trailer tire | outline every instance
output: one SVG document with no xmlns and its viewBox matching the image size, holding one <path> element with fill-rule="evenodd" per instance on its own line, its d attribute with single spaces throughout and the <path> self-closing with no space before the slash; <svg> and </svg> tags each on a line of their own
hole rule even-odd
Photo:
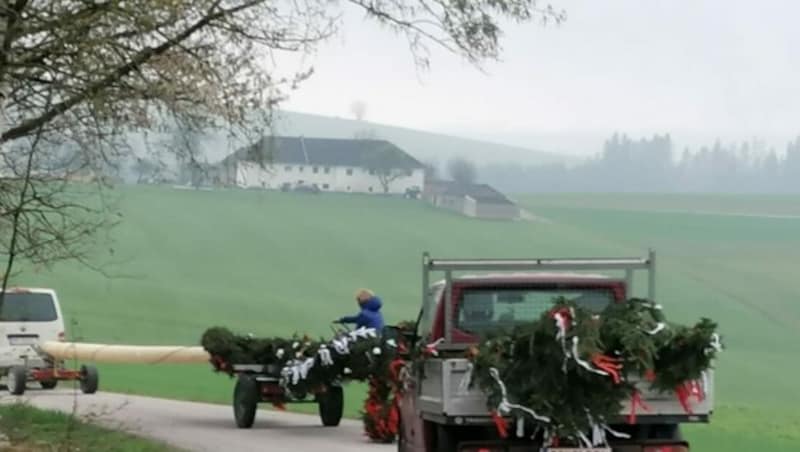
<svg viewBox="0 0 800 452">
<path fill-rule="evenodd" d="M 97 392 L 99 385 L 99 374 L 97 368 L 91 365 L 83 365 L 80 369 L 80 388 L 83 394 L 93 394 Z"/>
<path fill-rule="evenodd" d="M 258 384 L 254 378 L 248 375 L 240 375 L 237 380 L 234 390 L 233 405 L 235 422 L 237 427 L 244 429 L 251 428 L 255 419 L 258 404 L 260 397 Z"/>
<path fill-rule="evenodd" d="M 7 383 L 8 389 L 11 395 L 23 395 L 26 389 L 28 373 L 26 368 L 19 366 L 14 366 L 9 369 L 7 376 Z"/>
<path fill-rule="evenodd" d="M 42 389 L 49 390 L 55 389 L 58 384 L 58 380 L 53 379 L 55 380 L 44 380 L 39 382 Z"/>
<path fill-rule="evenodd" d="M 339 425 L 343 415 L 344 401 L 343 388 L 340 386 L 329 386 L 325 392 L 318 395 L 318 401 L 319 415 L 323 426 L 330 427 L 335 427 Z"/>
<path fill-rule="evenodd" d="M 453 428 L 440 424 L 436 426 L 436 452 L 456 452 L 457 448 L 457 440 L 455 432 Z"/>
</svg>

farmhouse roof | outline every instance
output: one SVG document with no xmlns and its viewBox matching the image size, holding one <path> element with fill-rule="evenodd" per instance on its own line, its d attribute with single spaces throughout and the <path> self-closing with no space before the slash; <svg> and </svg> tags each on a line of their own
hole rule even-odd
<svg viewBox="0 0 800 452">
<path fill-rule="evenodd" d="M 426 183 L 432 191 L 445 195 L 459 197 L 469 197 L 480 203 L 497 204 L 515 204 L 503 194 L 487 184 L 467 184 L 450 181 L 444 181 L 440 180 Z"/>
<path fill-rule="evenodd" d="M 232 161 L 255 161 L 279 164 L 297 164 L 306 165 L 362 167 L 372 157 L 380 153 L 382 159 L 389 159 L 383 163 L 393 168 L 404 169 L 413 169 L 424 168 L 421 163 L 397 146 L 385 140 L 367 139 L 344 139 L 271 136 L 263 138 L 254 144 L 238 150 L 224 159 L 223 162 Z"/>
</svg>

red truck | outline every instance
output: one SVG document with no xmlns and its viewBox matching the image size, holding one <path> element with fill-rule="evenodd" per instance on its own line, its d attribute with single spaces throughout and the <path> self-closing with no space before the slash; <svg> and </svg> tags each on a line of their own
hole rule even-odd
<svg viewBox="0 0 800 452">
<path fill-rule="evenodd" d="M 681 438 L 680 423 L 708 422 L 713 410 L 713 374 L 709 373 L 704 380 L 705 398 L 688 415 L 674 395 L 650 391 L 645 385 L 638 385 L 648 411 L 639 414 L 633 424 L 626 421 L 632 407 L 625 406 L 618 419 L 612 420 L 612 429 L 629 434 L 629 439 L 612 439 L 608 448 L 545 449 L 541 435 L 519 439 L 500 439 L 488 410 L 486 396 L 479 388 L 464 389 L 461 384 L 470 364 L 463 353 L 469 346 L 479 343 L 484 334 L 498 327 L 510 327 L 538 319 L 544 311 L 550 309 L 554 298 L 565 297 L 581 306 L 598 312 L 611 303 L 622 303 L 632 297 L 636 270 L 646 271 L 647 298 L 655 301 L 655 254 L 652 250 L 645 258 L 538 259 L 435 259 L 423 254 L 423 300 L 416 331 L 410 335 L 417 344 L 438 343 L 439 356 L 425 360 L 422 366 L 412 367 L 404 382 L 406 391 L 400 406 L 401 415 L 398 448 L 399 452 L 471 452 L 558 451 L 591 452 L 687 452 L 690 446 Z M 444 279 L 430 284 L 432 271 L 444 273 Z"/>
</svg>

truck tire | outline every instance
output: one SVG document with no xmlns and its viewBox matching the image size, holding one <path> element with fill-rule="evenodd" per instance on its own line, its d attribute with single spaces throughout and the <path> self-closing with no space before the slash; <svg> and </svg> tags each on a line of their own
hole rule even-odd
<svg viewBox="0 0 800 452">
<path fill-rule="evenodd" d="M 8 389 L 11 395 L 23 395 L 26 389 L 28 373 L 26 368 L 19 366 L 14 366 L 9 369 L 7 376 L 7 383 Z"/>
<path fill-rule="evenodd" d="M 260 400 L 259 388 L 258 384 L 254 378 L 248 375 L 240 375 L 237 379 L 234 391 L 233 404 L 235 422 L 237 427 L 244 429 L 251 428 L 255 419 L 258 403 Z"/>
<path fill-rule="evenodd" d="M 97 369 L 95 366 L 87 365 L 83 365 L 80 369 L 80 388 L 83 394 L 93 394 L 97 392 L 99 385 L 99 374 Z"/>
<path fill-rule="evenodd" d="M 49 390 L 55 389 L 58 383 L 58 380 L 44 380 L 39 382 L 42 389 Z"/>
<path fill-rule="evenodd" d="M 453 428 L 448 426 L 440 424 L 436 426 L 436 445 L 435 452 L 457 452 L 457 435 Z"/>
<path fill-rule="evenodd" d="M 319 415 L 323 426 L 330 427 L 335 427 L 339 425 L 343 415 L 344 399 L 342 386 L 329 386 L 325 392 L 318 395 L 318 401 Z"/>
</svg>

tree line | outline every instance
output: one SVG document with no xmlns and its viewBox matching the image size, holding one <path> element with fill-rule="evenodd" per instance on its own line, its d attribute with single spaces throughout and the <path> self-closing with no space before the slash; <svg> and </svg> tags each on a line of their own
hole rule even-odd
<svg viewBox="0 0 800 452">
<path fill-rule="evenodd" d="M 678 155 L 670 135 L 656 135 L 650 138 L 633 139 L 624 134 L 615 134 L 605 142 L 601 153 L 577 165 L 568 165 L 563 163 L 528 166 L 505 164 L 486 165 L 480 171 L 480 179 L 504 191 L 516 193 L 545 192 L 688 192 L 767 193 L 800 193 L 800 137 L 788 143 L 784 152 L 766 148 L 762 142 L 756 140 L 733 144 L 724 144 L 718 140 L 712 145 L 693 150 L 685 147 Z"/>
</svg>

